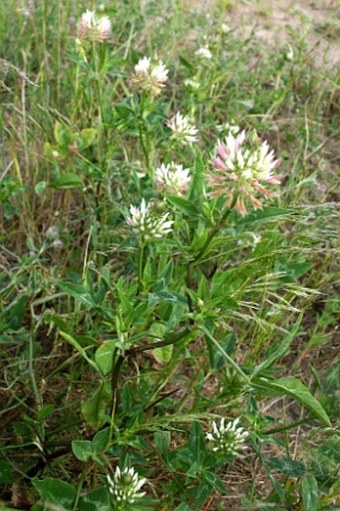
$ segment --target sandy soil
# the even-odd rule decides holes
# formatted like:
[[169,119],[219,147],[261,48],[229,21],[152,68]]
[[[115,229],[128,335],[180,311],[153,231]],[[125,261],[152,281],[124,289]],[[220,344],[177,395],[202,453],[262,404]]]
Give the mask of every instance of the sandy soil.
[[[316,62],[320,64],[324,63],[330,65],[340,64],[340,0],[224,0],[226,7],[223,21],[238,32],[244,35],[252,35],[264,43],[264,47],[274,48],[277,46],[281,46],[304,36],[307,42],[308,50],[315,52]],[[192,7],[201,8],[209,12],[212,5],[216,4],[218,0],[188,0]]]

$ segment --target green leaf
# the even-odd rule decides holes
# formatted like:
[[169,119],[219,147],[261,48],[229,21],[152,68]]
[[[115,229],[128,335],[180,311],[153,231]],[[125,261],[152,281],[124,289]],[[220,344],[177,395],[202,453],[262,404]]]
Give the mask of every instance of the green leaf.
[[272,207],[266,207],[266,208],[250,214],[243,218],[237,217],[237,222],[236,222],[238,226],[247,226],[257,224],[257,225],[262,224],[269,223],[267,222],[276,221],[280,217],[289,216],[297,213],[292,209]]
[[0,345],[3,344],[20,344],[26,342],[27,338],[28,337],[23,337],[19,335],[13,336],[15,335],[10,335],[6,333],[4,333],[0,335]]
[[175,303],[173,304],[179,303],[187,305],[187,300],[185,296],[179,293],[171,291],[161,291],[155,294],[159,297],[159,298],[161,302],[168,303]]
[[191,507],[190,506],[189,507],[187,503],[183,502],[179,505],[179,507],[178,505],[174,511],[193,511]]
[[113,358],[116,347],[117,341],[113,340],[109,340],[104,342],[96,351],[95,356],[95,360],[99,368],[104,376],[111,372],[113,364]]
[[92,440],[92,450],[94,453],[98,453],[102,452],[106,450],[109,444],[110,440],[110,427],[107,427],[97,432]]
[[[249,383],[250,383],[250,381],[249,377],[245,374],[241,368],[233,359],[227,352],[211,334],[208,329],[205,325],[201,325],[200,328],[203,331],[210,342],[210,348],[208,344],[208,348],[211,350],[213,345],[216,345],[215,346],[227,363],[228,363],[234,367],[234,368],[237,372],[242,378],[243,379]],[[214,355],[212,352],[212,359],[214,362]]]
[[192,172],[193,176],[190,191],[190,201],[194,201],[195,199],[200,201],[204,195],[204,164],[201,153],[200,151],[196,151],[195,160]]
[[82,403],[81,408],[81,412],[84,418],[89,425],[95,429],[99,429],[103,424],[106,416],[105,412],[107,407],[111,400],[111,389],[110,384],[106,382],[102,382],[95,392],[89,399]]
[[58,121],[55,123],[54,130],[54,135],[56,142],[60,145],[64,146],[70,144],[72,137],[70,129],[63,125],[59,122]]
[[223,482],[220,477],[219,477],[214,473],[210,471],[204,471],[202,475],[206,481],[207,482],[215,489],[224,494],[230,493],[228,491],[228,490]]
[[73,173],[67,172],[62,174],[56,178],[50,183],[50,187],[57,189],[65,189],[78,188],[82,188],[84,185],[82,178],[78,175]]
[[87,440],[80,440],[78,441],[72,441],[72,450],[77,459],[81,461],[87,461],[91,458],[92,454],[92,445],[91,441]]
[[289,458],[271,457],[264,463],[273,470],[280,472],[290,477],[302,477],[305,473],[305,465],[302,463]]
[[158,363],[161,364],[167,363],[171,360],[173,349],[173,345],[170,345],[161,347],[152,350],[152,353]]
[[171,432],[169,431],[156,431],[154,434],[154,438],[155,446],[158,452],[162,454],[162,453],[166,452],[169,448],[171,443]]
[[301,490],[303,503],[303,507],[304,511],[318,511],[318,500],[319,502],[318,493],[318,484],[316,479],[314,475],[306,474],[301,481]]
[[13,330],[19,330],[23,323],[25,315],[28,309],[28,297],[26,294],[22,294],[18,299],[13,301],[10,306],[5,312],[4,317],[6,321],[9,328]]
[[157,292],[164,290],[168,285],[171,280],[171,279],[173,272],[173,263],[171,259],[162,270],[161,274],[160,274],[154,287],[154,291]]
[[113,509],[109,503],[108,498],[108,492],[106,488],[101,488],[96,490],[95,490],[80,498],[78,506],[79,511],[92,511],[96,510],[101,511],[110,511]]
[[[229,355],[230,356],[232,355],[235,349],[236,343],[236,336],[234,332],[231,332],[218,341],[223,351]],[[225,362],[225,360],[222,355],[220,351],[217,351],[215,345],[214,348],[214,363],[213,367],[218,370],[222,368]]]
[[76,497],[76,490],[70,484],[63,481],[52,478],[47,478],[43,480],[33,479],[32,481],[34,486],[39,493],[41,500],[45,503],[49,503],[59,507],[57,509],[64,510],[72,510],[74,501]]
[[57,284],[59,288],[63,290],[64,292],[78,300],[85,305],[90,308],[96,305],[91,295],[87,289],[83,286],[79,284],[71,282],[62,281]]
[[45,405],[38,411],[37,416],[37,420],[40,422],[47,418],[47,417],[51,416],[54,410],[55,406],[54,404],[49,404]]
[[212,488],[210,484],[208,483],[203,484],[201,483],[198,488],[193,489],[189,490],[191,497],[194,499],[195,503],[195,510],[201,510],[203,509],[203,505],[211,494],[212,492]]
[[168,196],[167,199],[170,203],[186,215],[191,218],[197,217],[199,214],[199,212],[195,205],[189,200],[181,197],[175,196]]
[[318,400],[313,396],[305,385],[299,380],[291,376],[287,376],[274,381],[265,380],[262,378],[256,381],[255,385],[267,390],[272,390],[279,393],[279,395],[287,395],[294,398],[307,408],[321,420],[321,421],[328,426],[332,426],[330,420],[324,409]]
[[8,461],[4,459],[0,459],[0,483],[1,485],[10,484],[14,482],[14,480],[12,474],[13,467],[12,466]]
[[35,192],[38,196],[42,195],[43,192],[48,188],[49,184],[47,181],[41,181],[37,183],[34,188]]
[[263,362],[257,366],[252,376],[253,378],[257,374],[266,369],[272,366],[277,359],[286,355],[289,349],[291,343],[299,332],[299,329],[303,316],[302,312],[298,318],[293,328],[280,343],[277,349],[276,349],[270,354],[268,354]]
[[86,128],[81,131],[81,140],[82,138],[81,144],[83,150],[93,144],[96,138],[97,134],[97,133],[96,129],[92,128]]
[[181,54],[179,54],[179,59],[181,64],[188,70],[189,70],[192,75],[195,71],[196,70],[194,66]]
[[[212,341],[210,336],[205,335],[205,337],[204,338],[207,346],[209,359],[209,363],[211,368],[213,368],[215,364],[215,354],[214,345]],[[218,353],[222,356],[219,350]]]
[[87,362],[90,365],[98,372],[99,372],[98,366],[97,365],[94,361],[90,359],[86,353],[86,352],[74,337],[73,337],[67,333],[62,331],[59,331],[60,335],[76,349],[82,356]]
[[200,423],[196,421],[194,421],[191,426],[190,430],[189,445],[190,451],[192,454],[192,459],[199,465],[203,464],[205,457],[205,441],[203,432]]

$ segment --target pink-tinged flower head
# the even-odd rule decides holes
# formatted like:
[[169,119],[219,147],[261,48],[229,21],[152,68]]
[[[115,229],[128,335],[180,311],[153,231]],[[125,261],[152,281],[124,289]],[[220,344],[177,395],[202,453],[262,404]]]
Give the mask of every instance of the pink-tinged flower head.
[[183,195],[188,190],[190,183],[191,179],[189,169],[183,169],[182,165],[171,162],[170,164],[166,164],[162,163],[160,167],[155,170],[154,178],[154,182],[156,187],[159,192],[166,194],[179,195]]
[[109,38],[112,29],[110,20],[107,16],[103,16],[99,17],[93,11],[87,10],[82,14],[80,20],[78,30],[80,39],[82,40],[86,39],[91,41],[95,41],[102,42]]
[[265,141],[261,143],[257,137],[253,137],[253,142],[246,137],[245,131],[241,131],[236,134],[229,133],[224,142],[218,141],[212,161],[213,169],[208,181],[211,188],[210,197],[216,197],[226,195],[228,199],[225,205],[230,206],[234,201],[234,197],[236,197],[235,209],[242,215],[247,213],[246,202],[248,202],[256,209],[261,209],[263,206],[261,201],[254,195],[259,195],[265,198],[271,197],[272,192],[266,188],[266,185],[280,184],[280,176],[273,172],[281,165],[281,160],[275,158],[274,151],[270,149],[268,143]]
[[172,231],[173,220],[168,220],[169,214],[168,212],[165,213],[159,209],[157,204],[153,202],[147,204],[143,198],[140,207],[130,206],[130,216],[127,220],[127,224],[132,227],[133,231],[145,241],[162,238]]
[[188,116],[184,116],[178,112],[167,122],[167,126],[173,131],[171,138],[183,144],[192,143],[197,141],[198,139],[197,135],[198,131],[195,125],[191,121]]
[[154,95],[159,95],[166,82],[168,78],[168,71],[164,64],[160,60],[157,65],[153,65],[150,58],[144,57],[139,60],[134,69],[134,73],[132,77],[132,84],[138,88],[138,89],[150,92]]

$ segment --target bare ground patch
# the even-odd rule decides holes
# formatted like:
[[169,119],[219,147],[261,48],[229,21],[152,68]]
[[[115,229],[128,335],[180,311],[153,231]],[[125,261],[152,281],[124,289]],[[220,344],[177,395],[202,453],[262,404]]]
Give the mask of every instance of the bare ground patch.
[[[222,21],[226,23],[238,33],[246,37],[252,36],[262,42],[264,50],[284,45],[304,37],[307,44],[307,51],[313,51],[317,64],[335,65],[340,63],[340,2],[336,0],[242,0],[231,0],[224,2],[225,14]],[[190,0],[185,2],[187,6],[209,12],[213,6],[219,3],[215,0]]]

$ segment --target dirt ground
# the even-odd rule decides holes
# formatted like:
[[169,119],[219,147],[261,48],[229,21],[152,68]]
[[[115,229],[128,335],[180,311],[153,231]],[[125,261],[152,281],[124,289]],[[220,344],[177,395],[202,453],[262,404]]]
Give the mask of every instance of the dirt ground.
[[340,64],[340,0],[188,0],[192,7],[203,9],[208,13],[214,3],[221,2],[225,9],[225,15],[222,21],[238,32],[244,35],[252,35],[264,43],[264,47],[274,48],[298,40],[303,36],[307,42],[308,51],[313,51],[315,55],[317,64],[335,65]]

